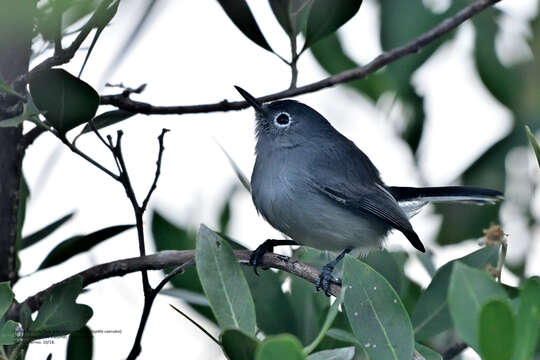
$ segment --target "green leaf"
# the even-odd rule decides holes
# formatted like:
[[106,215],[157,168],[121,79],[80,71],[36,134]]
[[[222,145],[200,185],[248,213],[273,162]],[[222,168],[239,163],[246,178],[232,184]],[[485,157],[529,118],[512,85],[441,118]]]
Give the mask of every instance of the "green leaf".
[[456,329],[465,342],[474,349],[479,351],[478,334],[478,320],[480,311],[483,304],[488,300],[498,298],[504,299],[508,296],[501,285],[495,282],[493,278],[485,271],[473,268],[459,262],[454,265],[448,290],[448,301],[451,316]]
[[343,302],[345,294],[347,289],[343,288],[338,298],[334,302],[331,306],[328,312],[324,323],[319,333],[312,343],[305,347],[303,351],[307,355],[314,351],[323,339],[330,327],[333,323],[338,313],[339,307]]
[[421,263],[428,274],[432,277],[435,275],[436,271],[432,258],[433,253],[429,250],[427,252],[423,253],[417,252],[416,255],[418,259]]
[[81,329],[93,315],[92,309],[86,305],[76,303],[75,301],[82,289],[82,278],[79,275],[66,281],[57,286],[45,299],[39,309],[38,315],[25,336],[35,339],[64,335]]
[[528,126],[525,126],[525,129],[530,143],[535,153],[539,165],[540,167],[540,146],[537,141],[534,135]]
[[91,330],[86,326],[70,334],[68,339],[67,348],[66,360],[91,360],[93,353],[93,335]]
[[19,314],[19,320],[25,331],[29,329],[33,321],[32,318],[32,311],[28,305],[23,303],[24,304],[20,307]]
[[288,334],[284,334],[280,335],[274,336],[266,338],[257,348],[256,351],[255,360],[304,360],[306,358],[302,351],[302,346],[297,338]]
[[234,254],[227,242],[205,226],[201,225],[197,239],[196,258],[197,270],[203,288],[218,322],[222,329],[230,328],[239,329],[250,335],[254,335],[256,330],[255,313],[255,308],[247,282]]
[[441,355],[435,351],[419,343],[416,343],[415,346],[416,351],[421,354],[424,358],[426,360],[443,360],[443,359]]
[[273,53],[273,51],[261,31],[248,5],[245,0],[218,0],[218,1],[226,13],[229,18],[242,33],[256,44]]
[[98,8],[95,13],[91,20],[94,24],[96,28],[95,34],[91,44],[88,50],[84,61],[80,71],[78,77],[80,77],[93,50],[96,43],[105,27],[106,27],[115,15],[121,0],[115,0],[113,1],[103,1]]
[[312,0],[269,0],[271,8],[276,18],[285,32],[291,37],[296,37],[299,32],[304,31],[307,20],[312,3]]
[[[122,121],[132,117],[135,113],[123,110],[113,110],[111,111],[105,112],[95,117],[93,121],[95,125],[98,130],[104,128]],[[80,135],[93,131],[88,123],[83,129]]]
[[498,258],[498,248],[494,247],[485,247],[464,257],[448,262],[437,271],[428,287],[420,298],[415,308],[412,318],[415,334],[417,340],[425,340],[439,333],[452,327],[452,323],[448,307],[447,294],[450,281],[450,276],[455,263],[459,261],[470,266],[483,268],[488,264],[495,266]]
[[402,290],[402,284],[406,281],[402,267],[400,267],[392,255],[387,251],[376,251],[371,253],[365,258],[362,261],[368,265],[385,278],[390,284],[397,293],[400,294]]
[[165,289],[160,291],[160,295],[167,295],[184,301],[191,305],[199,305],[203,306],[210,307],[210,304],[205,296],[199,293],[183,289],[177,288],[172,288],[170,289]]
[[389,283],[379,274],[370,267],[350,256],[346,256],[344,261],[343,286],[347,288],[344,302],[346,313],[352,328],[353,332],[361,344],[364,344],[364,349],[372,360],[383,359],[408,359],[412,358],[414,342],[412,326],[407,313],[398,295]]
[[99,95],[91,86],[62,69],[53,69],[38,72],[32,75],[30,79],[30,92],[38,109],[45,112],[45,116],[51,125],[62,134],[79,125],[88,122],[94,115],[99,105]]
[[355,347],[346,347],[344,348],[340,348],[328,350],[324,350],[316,353],[311,354],[306,360],[350,360],[354,358],[355,352]]
[[[155,246],[157,251],[170,250],[193,250],[196,246],[196,234],[191,232],[184,228],[178,225],[173,223],[165,218],[155,210],[152,214],[152,220],[151,229]],[[170,282],[175,288],[180,289],[197,294],[204,294],[199,278],[196,267],[189,267],[181,274],[172,278]],[[185,300],[198,312],[213,322],[217,322],[209,305],[202,305],[197,302],[191,302],[186,298]],[[165,270],[166,274],[172,270]]]
[[316,338],[320,330],[321,314],[324,314],[324,310],[329,306],[329,299],[321,292],[314,292],[314,285],[302,279],[292,276],[290,280],[291,287],[288,295],[288,299],[293,309],[295,324],[295,334],[305,346],[310,343]]
[[319,40],[335,31],[344,24],[357,13],[363,0],[342,0],[335,2],[324,0],[314,0],[308,16],[306,28],[304,49],[308,48]]
[[56,246],[45,258],[38,268],[40,270],[59,264],[69,259],[74,256],[87,251],[102,242],[127,230],[134,227],[134,225],[118,225],[105,228],[86,235],[82,235],[74,236],[65,240]]
[[251,337],[239,330],[235,329],[225,329],[220,336],[220,342],[223,350],[228,359],[233,360],[253,360],[258,343],[257,339]]
[[0,319],[2,318],[7,311],[11,305],[14,296],[10,286],[8,282],[0,282]]
[[14,90],[6,83],[1,74],[0,75],[0,92],[7,93],[18,97],[22,99],[25,97]]
[[538,346],[540,317],[540,277],[532,277],[525,281],[520,294],[517,314],[516,341],[516,347],[515,360],[524,360],[531,359],[535,350]]
[[[254,272],[252,267],[242,267],[244,274],[249,285],[252,296],[255,304],[256,316],[258,328],[267,335],[273,335],[286,332],[296,334],[296,328],[295,313],[287,295],[283,293],[279,274],[272,271],[262,271],[258,277]],[[311,288],[312,293],[314,288]]]
[[358,345],[361,345],[357,338],[351,333],[347,331],[340,329],[334,328],[330,328],[332,329],[329,329],[326,335],[332,338],[340,341]]
[[248,192],[252,193],[251,192],[251,184],[249,180],[236,163],[223,147],[218,143],[218,145],[221,149],[227,158],[237,177],[240,182]]
[[11,345],[16,343],[18,339],[17,335],[17,331],[18,324],[12,320],[8,320],[8,321],[2,324],[0,324],[0,346],[7,345]]
[[484,360],[510,360],[514,352],[515,340],[515,319],[512,310],[507,302],[497,299],[493,299],[486,302],[481,308],[478,320],[478,338],[480,354]]
[[72,218],[75,212],[70,213],[65,215],[52,223],[29,235],[22,239],[20,250],[24,249],[40,241],[48,236],[58,229],[61,226]]

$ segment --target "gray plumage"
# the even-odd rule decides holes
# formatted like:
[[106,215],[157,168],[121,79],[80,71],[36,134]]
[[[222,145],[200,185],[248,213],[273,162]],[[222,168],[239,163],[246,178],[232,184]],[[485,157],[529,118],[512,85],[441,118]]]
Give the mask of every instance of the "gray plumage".
[[259,213],[274,227],[300,244],[320,249],[335,251],[354,248],[366,253],[373,249],[380,248],[386,235],[393,228],[403,233],[415,248],[424,252],[424,247],[408,220],[427,203],[433,201],[465,201],[477,203],[490,203],[502,196],[500,192],[487,189],[468,187],[416,188],[389,187],[384,184],[377,169],[370,160],[355,144],[340,133],[321,115],[307,105],[291,100],[276,101],[268,104],[261,104],[245,91],[236,88],[256,110],[256,160],[251,181],[253,201]]

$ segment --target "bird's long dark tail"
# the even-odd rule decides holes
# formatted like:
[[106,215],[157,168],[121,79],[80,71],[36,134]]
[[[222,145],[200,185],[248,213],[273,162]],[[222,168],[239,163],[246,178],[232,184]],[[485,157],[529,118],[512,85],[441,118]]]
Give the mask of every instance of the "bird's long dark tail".
[[421,208],[429,202],[441,203],[450,202],[472,203],[477,205],[492,204],[503,198],[503,194],[499,191],[485,188],[466,186],[448,186],[446,187],[425,187],[421,188],[409,187],[389,187],[387,188],[407,214],[411,217],[415,215]]

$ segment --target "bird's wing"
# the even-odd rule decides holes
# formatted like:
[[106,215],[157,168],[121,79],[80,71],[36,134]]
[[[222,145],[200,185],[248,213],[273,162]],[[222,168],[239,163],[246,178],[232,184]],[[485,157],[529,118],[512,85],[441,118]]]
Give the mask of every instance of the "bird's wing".
[[351,188],[350,185],[342,184],[340,186],[337,184],[329,185],[316,184],[319,191],[351,211],[357,212],[363,215],[367,214],[375,217],[391,227],[396,229],[404,234],[414,247],[420,251],[425,252],[425,249],[418,236],[413,229],[406,215],[392,196],[381,185],[377,184],[368,188],[363,187]]

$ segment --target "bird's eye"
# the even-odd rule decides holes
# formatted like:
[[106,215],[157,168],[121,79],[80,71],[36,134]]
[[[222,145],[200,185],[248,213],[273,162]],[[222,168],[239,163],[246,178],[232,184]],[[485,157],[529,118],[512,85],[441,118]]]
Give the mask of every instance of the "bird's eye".
[[288,114],[284,113],[280,113],[275,119],[275,121],[278,126],[283,126],[281,127],[288,125],[290,122],[290,118]]

